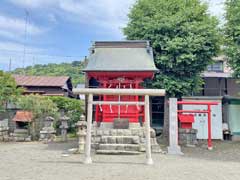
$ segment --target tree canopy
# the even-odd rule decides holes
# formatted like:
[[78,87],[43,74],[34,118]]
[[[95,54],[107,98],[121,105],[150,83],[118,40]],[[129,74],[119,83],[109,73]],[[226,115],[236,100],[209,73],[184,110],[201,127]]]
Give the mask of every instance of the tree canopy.
[[225,51],[228,58],[228,63],[230,67],[234,70],[234,73],[235,77],[240,78],[240,0],[227,0],[225,3],[226,14],[225,15],[226,22],[225,27],[225,41],[226,39]]
[[150,40],[153,50],[156,67],[159,69],[159,73],[156,74],[153,82],[151,82],[151,86],[157,88],[165,88],[169,96],[181,97],[183,95],[188,95],[195,91],[199,90],[203,82],[200,75],[212,61],[212,57],[218,54],[220,43],[220,37],[217,26],[218,22],[216,18],[211,16],[207,13],[208,6],[198,0],[138,0],[131,10],[129,16],[129,21],[127,25],[124,29],[124,33],[129,40]]
[[21,89],[18,89],[15,81],[13,77],[9,74],[2,71],[0,71],[0,110],[4,110],[6,106],[6,103],[13,100],[18,96],[20,95],[21,91]]
[[57,117],[59,116],[57,105],[51,101],[48,97],[37,95],[29,95],[25,96],[21,95],[17,100],[17,106],[24,110],[29,111],[33,113],[33,118],[36,119],[42,119],[48,116]]
[[33,66],[29,66],[25,68],[18,68],[11,72],[13,74],[23,74],[23,72],[27,75],[42,76],[40,75],[55,76],[70,76],[72,80],[73,85],[76,85],[80,83],[84,83],[84,76],[82,72],[82,70],[85,66],[86,62],[84,61],[74,61],[71,63],[66,63],[56,64],[52,63],[44,65],[36,64],[38,65]]
[[80,100],[76,99],[66,98],[68,97],[63,97],[51,96],[53,97],[48,97],[57,107],[59,110],[65,112],[65,115],[69,117],[70,119],[69,124],[71,128],[77,122],[84,111],[84,102]]

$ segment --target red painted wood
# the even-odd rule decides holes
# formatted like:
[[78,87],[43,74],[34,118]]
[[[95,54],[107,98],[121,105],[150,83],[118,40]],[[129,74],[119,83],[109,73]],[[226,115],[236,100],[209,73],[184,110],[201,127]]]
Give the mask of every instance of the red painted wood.
[[178,101],[177,104],[192,105],[207,105],[207,110],[178,110],[178,113],[207,113],[208,115],[208,149],[212,149],[212,137],[211,120],[211,107],[212,105],[216,105],[220,104],[217,102],[210,102],[204,101],[200,102],[198,101],[194,102],[190,101],[192,102],[186,101]]
[[[140,84],[142,82],[147,78],[153,78],[154,72],[142,71],[144,72],[87,72],[88,79],[95,78],[99,83],[99,88],[109,88],[116,89],[114,88],[138,89],[142,88]],[[130,105],[121,106],[115,105],[96,105],[95,118],[97,122],[113,122],[117,118],[124,118],[128,119],[130,123],[135,123],[139,122],[140,117],[144,122],[144,106]],[[141,101],[142,102],[144,101],[144,97],[134,96],[122,95],[124,96],[120,96],[120,101],[133,101],[137,102]],[[119,96],[113,95],[103,95],[98,98],[105,101],[119,101]],[[119,114],[120,111],[120,116]]]

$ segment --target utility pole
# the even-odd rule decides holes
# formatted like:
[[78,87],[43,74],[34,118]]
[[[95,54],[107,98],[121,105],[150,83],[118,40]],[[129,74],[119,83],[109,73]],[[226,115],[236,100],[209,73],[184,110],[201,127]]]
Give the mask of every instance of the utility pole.
[[32,67],[31,69],[31,73],[33,76],[33,69],[35,65],[35,57],[33,57]]
[[23,70],[23,74],[25,74],[25,69],[24,71],[25,65],[26,54],[26,50],[27,36],[27,32],[28,34],[27,30],[28,26],[29,12],[28,13],[27,9],[25,9],[25,21],[24,36],[24,42],[23,57],[23,62],[22,66]]

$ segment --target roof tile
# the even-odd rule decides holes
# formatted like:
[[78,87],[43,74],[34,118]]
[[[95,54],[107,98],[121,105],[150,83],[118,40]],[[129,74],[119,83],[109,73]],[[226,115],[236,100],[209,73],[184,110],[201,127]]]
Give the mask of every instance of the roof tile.
[[31,122],[33,117],[32,113],[28,111],[17,111],[15,117],[14,115],[13,121],[22,122]]
[[36,86],[59,87],[63,87],[66,83],[66,81],[70,78],[67,76],[32,76],[18,75],[14,75],[15,80],[18,86]]

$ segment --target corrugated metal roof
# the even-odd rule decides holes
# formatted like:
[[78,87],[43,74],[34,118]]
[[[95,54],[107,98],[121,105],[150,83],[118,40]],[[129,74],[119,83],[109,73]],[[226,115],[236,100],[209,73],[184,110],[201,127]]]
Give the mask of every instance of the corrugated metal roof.
[[139,40],[140,41],[136,40],[129,40],[127,41],[98,41],[94,42],[93,47],[96,48],[147,48],[149,45],[149,41]]
[[118,41],[116,42],[102,42],[100,47],[99,43],[95,42],[95,44],[99,46],[97,47],[93,46],[92,53],[89,57],[89,62],[87,66],[84,70],[85,71],[155,71],[157,70],[153,59],[152,50],[148,45],[148,41],[145,41],[145,47],[143,47],[143,45],[144,41],[135,41],[137,42],[131,41]]
[[28,111],[17,111],[15,117],[14,115],[13,121],[22,122],[31,122],[33,117],[32,113]]
[[30,76],[18,75],[14,75],[15,80],[18,86],[37,86],[54,87],[63,87],[65,85],[69,78],[68,76]]

